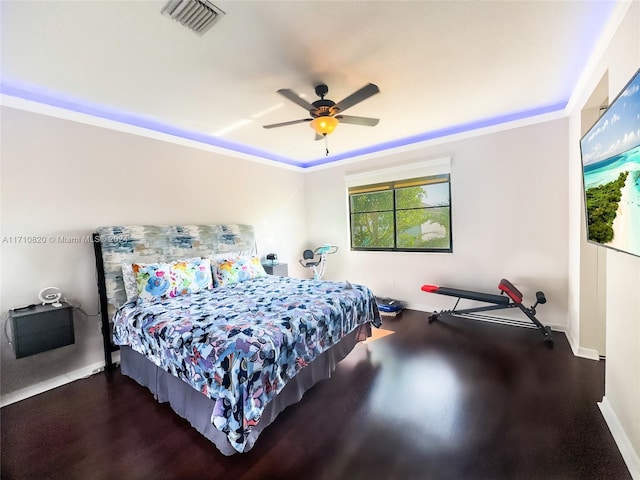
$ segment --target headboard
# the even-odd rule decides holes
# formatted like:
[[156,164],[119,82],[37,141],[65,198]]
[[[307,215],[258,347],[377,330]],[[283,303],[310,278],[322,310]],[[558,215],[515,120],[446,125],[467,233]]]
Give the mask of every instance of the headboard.
[[99,289],[103,339],[105,350],[105,367],[108,371],[113,367],[111,353],[118,348],[112,344],[111,321],[116,310],[127,301],[122,272],[122,264],[138,262],[150,263],[162,260],[176,260],[199,256],[205,257],[223,253],[239,252],[244,254],[257,253],[253,226],[234,224],[218,224],[216,225],[155,225],[99,227],[94,234],[94,246]]

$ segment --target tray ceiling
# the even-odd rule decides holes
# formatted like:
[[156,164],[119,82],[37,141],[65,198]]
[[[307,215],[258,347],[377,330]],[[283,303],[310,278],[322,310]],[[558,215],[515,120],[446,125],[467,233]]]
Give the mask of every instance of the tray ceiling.
[[[166,1],[41,2],[3,0],[1,4],[2,38],[2,92],[7,96],[25,98],[170,133],[235,152],[306,167],[507,121],[563,110],[616,4],[609,1],[285,1],[214,1],[225,14],[202,37],[161,13]],[[324,141],[316,141],[308,123],[267,130],[262,125],[308,117],[307,111],[275,92],[282,88],[292,89],[309,102],[317,100],[313,89],[319,82],[329,85],[328,98],[337,102],[370,82],[379,86],[381,92],[350,108],[346,114],[381,119],[376,127],[340,124],[328,138],[329,157],[325,157]]]

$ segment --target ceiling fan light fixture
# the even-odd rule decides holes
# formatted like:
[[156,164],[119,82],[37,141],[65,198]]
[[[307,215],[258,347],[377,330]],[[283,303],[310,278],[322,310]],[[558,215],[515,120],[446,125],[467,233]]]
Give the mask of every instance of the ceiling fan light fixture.
[[319,135],[325,136],[333,132],[335,128],[339,122],[335,117],[327,116],[322,116],[316,118],[310,122],[310,127]]

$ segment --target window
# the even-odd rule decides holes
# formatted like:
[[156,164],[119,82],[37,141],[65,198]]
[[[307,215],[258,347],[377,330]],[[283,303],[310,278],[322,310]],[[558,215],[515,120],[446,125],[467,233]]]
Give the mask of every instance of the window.
[[447,173],[410,179],[352,187],[348,188],[351,238],[351,250],[415,251],[428,252],[452,252],[450,188],[450,177]]

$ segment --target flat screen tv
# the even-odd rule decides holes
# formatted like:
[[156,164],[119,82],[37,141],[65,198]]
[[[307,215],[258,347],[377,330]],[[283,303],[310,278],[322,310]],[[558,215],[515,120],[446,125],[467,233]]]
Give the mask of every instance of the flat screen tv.
[[640,256],[640,69],[633,77],[581,140],[580,144],[583,170],[583,180],[586,212],[587,238],[590,242],[634,255]]

